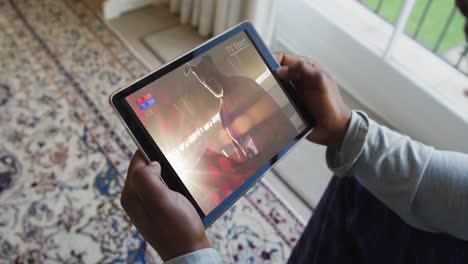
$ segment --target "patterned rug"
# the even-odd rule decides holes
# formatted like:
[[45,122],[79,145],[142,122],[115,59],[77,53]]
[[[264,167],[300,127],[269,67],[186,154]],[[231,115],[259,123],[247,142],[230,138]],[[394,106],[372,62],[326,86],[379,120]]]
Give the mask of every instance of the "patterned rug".
[[[91,10],[80,1],[64,0],[22,0],[14,1],[0,0],[0,233],[0,263],[39,263],[45,262],[90,263],[160,263],[159,257],[139,236],[120,207],[119,199],[129,159],[136,148],[108,105],[108,94],[149,71]],[[259,183],[240,200],[207,231],[213,243],[229,263],[284,263],[304,226],[265,184]]]

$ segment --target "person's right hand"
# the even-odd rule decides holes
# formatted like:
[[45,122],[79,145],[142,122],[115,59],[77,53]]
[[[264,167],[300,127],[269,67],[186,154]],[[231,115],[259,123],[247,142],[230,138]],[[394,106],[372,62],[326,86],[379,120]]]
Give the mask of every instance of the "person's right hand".
[[339,148],[344,138],[351,116],[351,112],[347,105],[343,102],[336,84],[329,74],[322,70],[320,66],[315,62],[312,59],[292,54],[282,53],[274,53],[275,58],[280,65],[276,72],[280,79],[292,81],[296,88],[297,98],[301,100],[306,109],[314,118],[315,126],[307,138],[311,141],[332,148]]

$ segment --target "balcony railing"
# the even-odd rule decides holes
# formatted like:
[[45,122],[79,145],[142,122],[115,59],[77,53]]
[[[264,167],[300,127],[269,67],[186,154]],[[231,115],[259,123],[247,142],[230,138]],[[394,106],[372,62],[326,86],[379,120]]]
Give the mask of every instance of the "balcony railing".
[[[447,1],[419,0],[414,0],[411,12],[404,28],[404,33],[416,41],[446,62],[451,66],[457,70],[468,76],[468,42],[463,30],[465,22],[465,19],[458,9],[454,0]],[[404,6],[405,0],[356,0],[366,7],[391,24],[395,26],[402,11]]]

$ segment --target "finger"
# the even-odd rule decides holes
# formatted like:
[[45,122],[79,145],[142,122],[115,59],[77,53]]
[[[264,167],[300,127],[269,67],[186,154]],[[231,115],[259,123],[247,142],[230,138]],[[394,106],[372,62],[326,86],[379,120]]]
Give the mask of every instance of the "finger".
[[[148,160],[140,150],[137,150],[134,154],[131,161],[129,165],[128,172],[129,175],[137,168],[146,166],[151,163],[149,162],[148,161]],[[159,178],[162,182],[162,178],[160,177]],[[159,162],[157,165],[159,166]]]
[[296,63],[299,61],[303,61],[308,64],[309,64],[322,71],[322,69],[318,62],[315,59],[298,55],[289,53],[277,53],[278,60],[277,60],[281,67],[282,66],[288,66]]
[[146,159],[143,154],[140,150],[137,150],[134,154],[131,161],[129,165],[128,172],[129,176],[132,172],[132,171],[139,167],[145,166],[147,163]]
[[281,52],[274,52],[273,55],[275,59],[278,63],[278,64],[282,65],[281,64],[280,62],[282,61],[283,53]]
[[286,66],[292,65],[295,64],[300,61],[304,61],[307,60],[303,57],[295,54],[288,53],[284,53],[282,58],[281,65]]
[[137,228],[141,233],[145,230],[151,230],[151,226],[150,219],[147,213],[141,204],[141,202],[136,195],[131,185],[131,181],[127,181],[123,189],[121,197],[121,204],[127,214],[132,222]]
[[143,166],[145,165],[145,163],[141,164],[141,158],[139,157],[141,154],[138,149],[134,154],[130,163],[127,171],[127,175],[121,195],[121,200],[120,198],[121,204],[122,206],[127,213],[128,214],[127,208],[132,206],[132,200],[128,198],[130,198],[131,194],[130,190],[133,189],[130,187],[131,183],[130,179],[133,172],[136,167]]
[[150,204],[152,206],[161,206],[168,201],[167,200],[170,191],[160,178],[161,168],[158,162],[151,162],[150,164],[142,166],[137,167],[129,174],[131,185],[139,199],[143,202],[143,206],[146,207],[146,204]]
[[289,66],[281,67],[277,70],[277,74],[279,78],[287,80],[298,81],[312,81],[319,76],[320,73],[319,70],[308,63],[305,63],[305,62],[301,60]]
[[[294,54],[282,52],[283,53],[278,53],[278,63],[282,66],[288,66],[296,63],[299,61],[306,61],[310,60],[309,58]],[[314,63],[316,62],[312,60],[313,64]]]
[[122,192],[120,201],[122,206],[132,220],[133,222],[133,218],[140,218],[134,216],[139,214],[135,210],[135,208],[141,208],[135,189],[132,185],[132,179],[135,169],[146,166],[146,161],[141,152],[137,150],[134,155],[131,161],[129,166],[127,175],[124,186]]

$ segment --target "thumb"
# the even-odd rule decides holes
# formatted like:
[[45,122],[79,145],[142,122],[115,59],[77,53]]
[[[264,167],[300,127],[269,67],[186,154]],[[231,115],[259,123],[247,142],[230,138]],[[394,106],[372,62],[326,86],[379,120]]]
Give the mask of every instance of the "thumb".
[[162,180],[160,176],[161,172],[161,168],[159,163],[154,161],[147,165],[137,167],[133,171],[130,176],[132,185],[137,195],[142,202],[147,203],[160,204],[162,200],[165,200],[169,195],[170,190],[168,188]]

